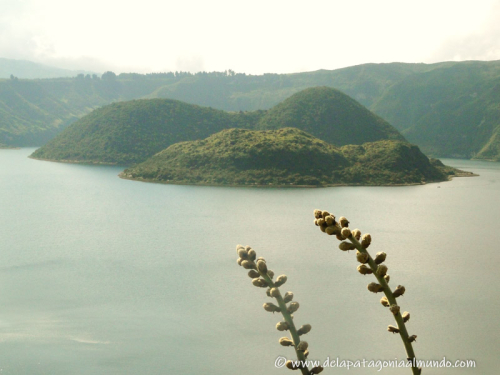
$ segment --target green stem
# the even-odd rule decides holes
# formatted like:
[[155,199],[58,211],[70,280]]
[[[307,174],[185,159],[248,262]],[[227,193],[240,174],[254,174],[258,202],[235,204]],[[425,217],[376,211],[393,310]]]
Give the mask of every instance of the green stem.
[[[351,235],[348,238],[354,245],[359,252],[368,254],[368,263],[374,275],[383,289],[383,291],[386,296],[388,300],[390,305],[397,305],[396,299],[394,296],[390,287],[384,278],[376,273],[378,266],[374,261],[366,249],[361,244],[358,240]],[[414,351],[411,343],[409,340],[409,335],[408,333],[402,317],[401,312],[396,313],[398,314],[394,314],[395,319],[397,323],[400,335],[406,350],[408,360],[412,361],[415,357]],[[420,371],[417,366],[412,366],[412,373],[415,375],[419,375]]]
[[[298,359],[301,363],[305,363],[306,359],[303,351],[297,350],[297,347],[300,342],[300,337],[298,334],[291,315],[287,310],[287,306],[280,293],[276,298],[282,314],[285,320],[289,327],[289,331],[292,337],[293,342],[295,351]],[[277,288],[271,278],[266,274],[264,274],[259,271],[261,275],[267,282],[270,288]],[[303,375],[310,375],[310,370],[306,367],[300,369]]]

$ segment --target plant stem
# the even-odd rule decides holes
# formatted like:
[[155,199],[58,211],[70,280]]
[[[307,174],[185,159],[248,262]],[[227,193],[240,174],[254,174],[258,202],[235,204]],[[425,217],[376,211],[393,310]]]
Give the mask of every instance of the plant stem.
[[[291,336],[294,344],[294,348],[298,359],[300,362],[305,364],[306,358],[303,351],[297,350],[297,346],[300,342],[300,337],[298,334],[291,315],[287,310],[287,306],[280,293],[277,297],[275,297],[277,301],[284,319],[288,325]],[[268,284],[270,288],[275,288],[279,289],[268,275],[263,273],[259,271],[261,277],[265,279]],[[310,370],[306,367],[300,369],[303,375],[310,375]]]
[[[368,254],[368,263],[374,275],[383,289],[383,291],[388,300],[390,305],[397,305],[396,299],[394,296],[390,287],[384,278],[376,273],[378,266],[374,261],[371,256],[365,248],[361,244],[358,240],[351,235],[348,238],[354,245],[359,252]],[[401,312],[396,313],[398,314],[394,314],[395,319],[397,323],[400,335],[406,350],[408,360],[413,362],[415,358],[414,350],[410,341],[409,340],[409,335],[408,333],[402,317]],[[412,365],[412,373],[415,375],[420,375],[420,369],[414,365]]]

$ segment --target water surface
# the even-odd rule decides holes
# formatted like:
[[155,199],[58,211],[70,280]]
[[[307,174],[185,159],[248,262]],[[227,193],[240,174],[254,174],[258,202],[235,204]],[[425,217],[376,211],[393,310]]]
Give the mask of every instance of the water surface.
[[[447,164],[478,173],[480,177],[455,179],[451,182],[407,187],[341,187],[318,189],[273,189],[182,186],[150,184],[118,179],[121,168],[53,163],[26,158],[34,149],[0,150],[0,364],[2,374],[228,374],[283,373],[288,370],[273,368],[277,355],[291,356],[292,351],[277,344],[282,335],[274,327],[281,317],[263,311],[262,304],[269,301],[263,290],[253,287],[244,270],[236,265],[235,244],[251,244],[277,274],[286,274],[289,280],[282,290],[292,290],[302,306],[294,316],[299,325],[309,323],[314,327],[307,337],[312,359],[403,359],[405,354],[399,337],[385,331],[394,318],[378,302],[381,296],[367,292],[366,285],[374,278],[357,274],[355,254],[338,251],[338,240],[323,234],[313,224],[313,208],[321,208],[350,218],[352,226],[373,234],[372,252],[385,251],[392,285],[404,284],[408,292],[400,299],[401,308],[410,312],[409,333],[418,335],[415,351],[422,359],[476,359],[477,369],[428,369],[427,374],[498,374],[496,361],[500,344],[498,272],[499,256],[500,163],[446,160]],[[344,373],[375,374],[375,369],[327,369],[324,373]],[[410,370],[383,370],[388,374],[410,373]]]

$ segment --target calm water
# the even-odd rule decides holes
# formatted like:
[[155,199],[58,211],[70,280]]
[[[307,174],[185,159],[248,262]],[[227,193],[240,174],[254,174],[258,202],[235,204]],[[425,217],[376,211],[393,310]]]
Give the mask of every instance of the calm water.
[[[476,359],[477,369],[427,369],[427,374],[498,374],[499,325],[500,163],[445,160],[449,164],[479,173],[481,177],[456,179],[450,182],[410,187],[357,187],[287,190],[174,186],[131,182],[116,177],[122,168],[73,165],[37,161],[26,158],[34,149],[0,150],[0,369],[2,374],[239,374],[288,373],[286,369],[273,368],[277,355],[291,356],[292,351],[277,344],[282,334],[273,328],[280,318],[261,309],[268,300],[263,290],[253,287],[244,270],[236,265],[235,244],[251,244],[277,274],[285,274],[290,278],[284,289],[293,291],[302,308],[294,315],[298,325],[309,323],[314,327],[307,337],[312,359],[403,359],[405,355],[399,336],[386,333],[386,326],[394,322],[388,311],[379,304],[380,295],[370,294],[365,287],[374,277],[358,275],[354,253],[346,254],[337,249],[338,242],[313,226],[313,208],[321,208],[350,218],[352,226],[373,234],[372,252],[387,251],[391,285],[404,284],[408,292],[399,300],[403,310],[410,311],[409,334],[417,334],[416,353],[421,359]],[[377,369],[326,369],[324,373],[376,374]],[[388,374],[412,373],[407,369],[381,371]]]

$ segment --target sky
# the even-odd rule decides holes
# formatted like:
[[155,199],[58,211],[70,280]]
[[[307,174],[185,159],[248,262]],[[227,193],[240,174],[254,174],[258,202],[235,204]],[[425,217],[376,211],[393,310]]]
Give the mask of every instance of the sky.
[[500,0],[435,0],[431,1],[387,0],[302,1],[260,0],[185,0],[179,1],[161,0],[0,0],[0,57],[34,61],[62,68],[88,70],[99,72],[110,70],[115,72],[220,71],[231,69],[239,73],[255,74],[272,73],[288,73],[339,68],[366,63],[401,62],[429,63],[453,60],[500,60]]

